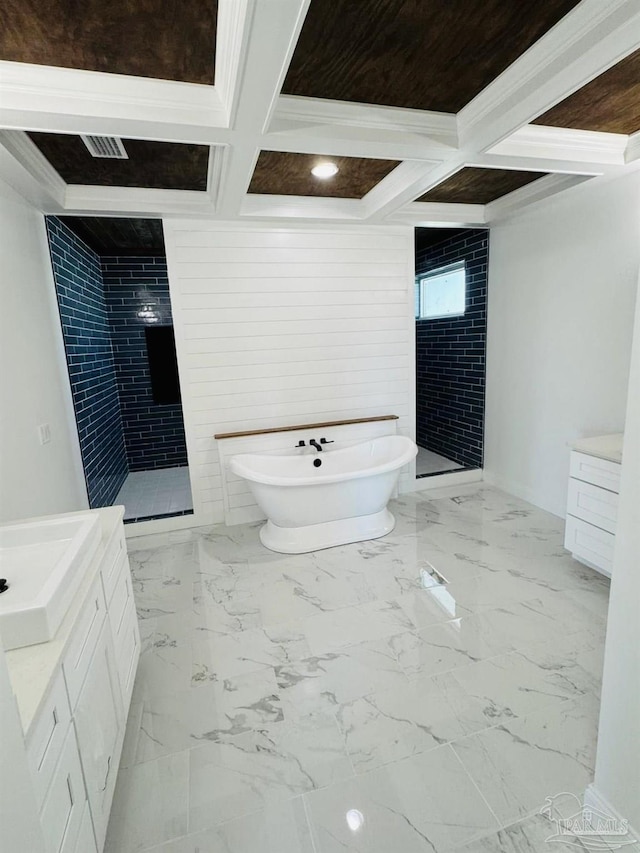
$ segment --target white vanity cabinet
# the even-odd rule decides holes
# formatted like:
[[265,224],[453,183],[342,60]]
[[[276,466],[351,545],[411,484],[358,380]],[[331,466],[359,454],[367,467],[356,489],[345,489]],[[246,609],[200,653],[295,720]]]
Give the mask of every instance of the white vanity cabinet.
[[123,743],[126,722],[140,649],[140,641],[120,507],[100,510],[103,534],[102,545],[80,586],[77,597],[57,636],[50,642],[6,653],[10,674],[25,733],[25,749],[47,853],[102,853]]
[[577,560],[606,575],[611,576],[617,517],[622,448],[622,434],[584,439],[576,443],[571,453],[565,534],[565,546]]

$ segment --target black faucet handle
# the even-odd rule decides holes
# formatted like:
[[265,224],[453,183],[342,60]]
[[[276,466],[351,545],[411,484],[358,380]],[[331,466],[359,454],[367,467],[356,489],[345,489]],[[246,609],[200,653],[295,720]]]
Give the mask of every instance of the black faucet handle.
[[321,438],[320,441],[321,444],[330,444],[335,442],[333,440],[329,441],[325,438]]
[[304,440],[300,440],[296,446],[297,447],[301,448],[306,446]]

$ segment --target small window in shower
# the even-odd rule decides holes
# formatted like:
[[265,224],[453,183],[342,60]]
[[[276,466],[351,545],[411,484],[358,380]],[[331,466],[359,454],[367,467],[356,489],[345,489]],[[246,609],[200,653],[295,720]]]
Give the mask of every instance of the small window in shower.
[[418,280],[418,311],[417,318],[422,319],[434,319],[464,315],[466,303],[466,272],[465,261],[439,268],[422,275]]
[[153,399],[156,404],[180,403],[180,393],[175,342],[173,326],[147,326],[145,330],[146,345]]

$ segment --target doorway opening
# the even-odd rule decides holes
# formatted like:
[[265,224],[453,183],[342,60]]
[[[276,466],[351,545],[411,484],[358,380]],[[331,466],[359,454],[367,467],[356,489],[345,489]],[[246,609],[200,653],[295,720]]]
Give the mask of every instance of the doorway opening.
[[161,220],[94,217],[48,217],[46,221],[54,278],[90,508],[124,504],[126,523],[191,514],[193,510],[162,225]]
[[470,229],[416,228],[415,243],[416,397],[416,442],[419,448],[416,463],[416,479],[458,471],[482,468],[484,419],[488,256],[489,234],[488,229]]

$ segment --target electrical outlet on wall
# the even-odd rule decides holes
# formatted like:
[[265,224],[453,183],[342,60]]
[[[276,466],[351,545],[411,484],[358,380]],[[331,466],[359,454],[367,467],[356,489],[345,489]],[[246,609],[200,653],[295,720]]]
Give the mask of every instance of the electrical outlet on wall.
[[43,445],[50,442],[51,438],[50,426],[47,422],[38,426],[38,433],[40,444]]

